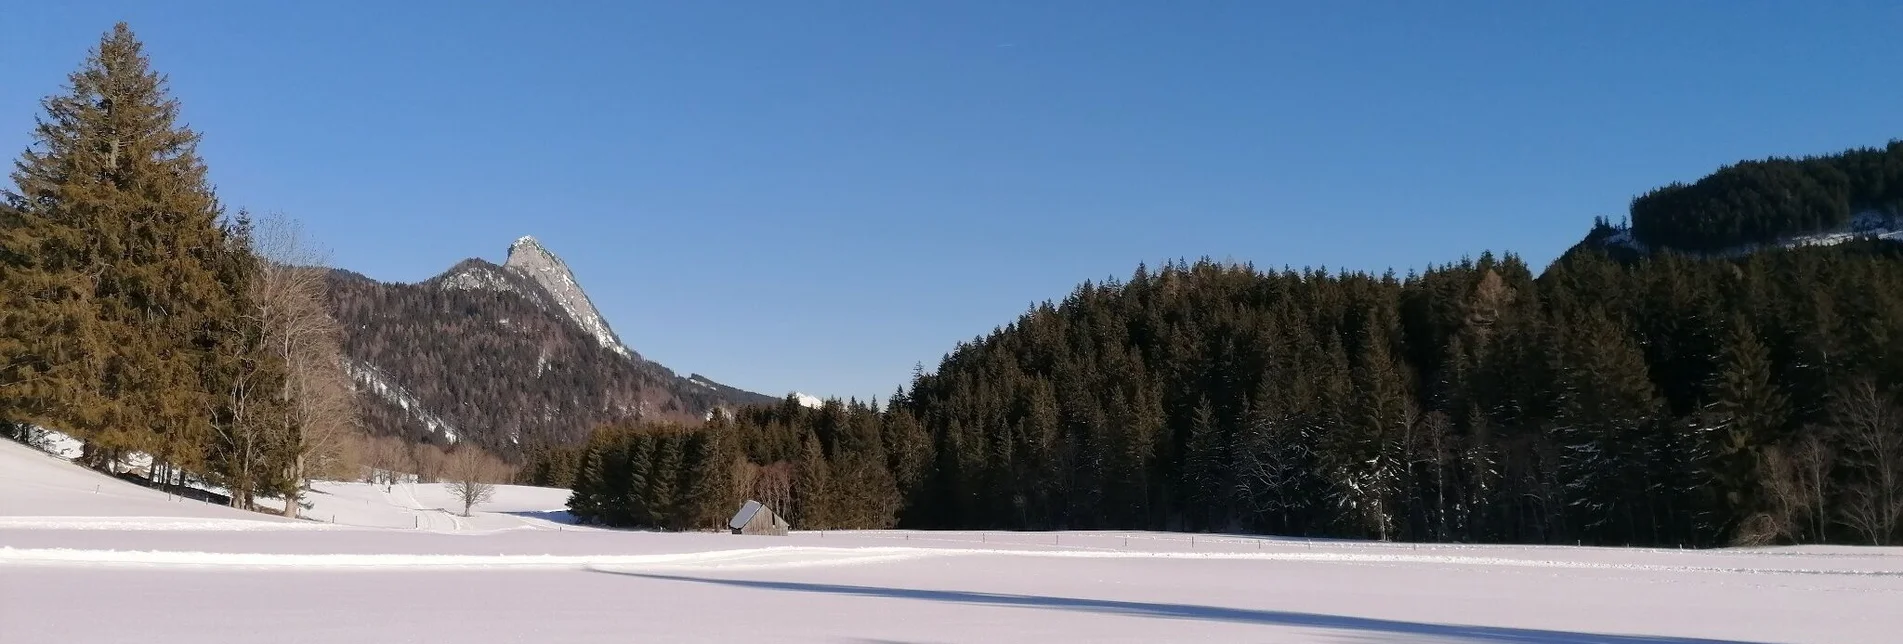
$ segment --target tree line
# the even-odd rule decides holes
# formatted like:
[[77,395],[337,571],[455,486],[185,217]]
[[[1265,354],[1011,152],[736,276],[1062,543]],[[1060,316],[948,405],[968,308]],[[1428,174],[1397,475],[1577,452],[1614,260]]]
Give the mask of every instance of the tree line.
[[[958,345],[931,374],[922,371],[884,404],[834,401],[810,410],[791,400],[717,419],[707,431],[730,433],[742,458],[707,463],[803,528],[1169,529],[1425,541],[1707,546],[1741,543],[1899,543],[1903,526],[1903,246],[1870,241],[1829,248],[1768,251],[1737,259],[1701,259],[1665,254],[1621,262],[1592,249],[1572,252],[1536,277],[1517,257],[1488,255],[1410,275],[1258,269],[1204,261],[1138,269],[1130,280],[1083,284],[1060,303],[1043,303],[994,333]],[[564,449],[534,455],[525,481],[561,485]]]
[[200,135],[179,123],[180,108],[133,34],[122,22],[105,35],[59,94],[46,97],[28,149],[15,162],[0,210],[0,424],[11,438],[27,439],[47,427],[83,440],[82,464],[114,472],[133,452],[149,455],[153,464],[142,473],[153,485],[185,485],[188,476],[228,489],[230,505],[250,508],[262,497],[286,498],[284,513],[295,516],[301,487],[310,477],[335,471],[339,456],[354,439],[353,393],[339,363],[340,330],[325,309],[322,268],[294,222],[281,217],[255,218],[242,211],[230,216],[215,193],[197,149]]
[[1773,243],[1784,237],[1842,229],[1859,213],[1869,212],[1894,220],[1903,215],[1903,141],[1891,141],[1886,147],[1852,149],[1837,154],[1796,159],[1778,158],[1742,162],[1723,168],[1692,184],[1674,183],[1635,198],[1630,207],[1631,227],[1635,239],[1652,247],[1704,252],[1721,251],[1745,245]]
[[780,404],[717,411],[700,426],[632,421],[602,427],[580,446],[546,446],[530,451],[517,479],[522,484],[572,488],[570,511],[583,521],[618,526],[682,529],[719,528],[746,498],[757,499],[801,526],[813,529],[893,526],[904,499],[904,490],[919,483],[927,465],[923,458],[929,439],[919,426],[870,403],[830,401],[818,408],[807,408],[791,396]]

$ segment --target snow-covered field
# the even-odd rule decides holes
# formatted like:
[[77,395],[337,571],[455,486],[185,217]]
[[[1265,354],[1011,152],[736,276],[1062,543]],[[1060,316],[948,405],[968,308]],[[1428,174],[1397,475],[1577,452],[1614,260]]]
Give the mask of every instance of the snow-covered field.
[[1397,642],[1689,644],[1699,642],[1903,642],[1903,549],[1825,548],[1704,551],[1501,546],[1432,546],[1152,533],[825,532],[778,537],[614,531],[569,525],[562,490],[509,487],[469,518],[450,516],[448,493],[432,485],[319,484],[306,520],[290,520],[181,500],[83,469],[19,445],[0,441],[0,642],[776,642]]

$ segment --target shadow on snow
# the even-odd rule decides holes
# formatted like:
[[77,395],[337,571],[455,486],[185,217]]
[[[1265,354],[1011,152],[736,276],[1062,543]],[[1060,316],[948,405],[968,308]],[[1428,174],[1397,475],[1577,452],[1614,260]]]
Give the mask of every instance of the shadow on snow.
[[1500,627],[1425,623],[1347,616],[1209,606],[942,590],[929,590],[795,582],[705,578],[596,569],[591,572],[659,580],[698,583],[757,589],[944,602],[960,604],[1065,610],[1125,616],[1213,621],[1250,624],[1359,631],[1366,634],[1442,638],[1479,644],[1751,644],[1738,641],[1662,636],[1601,634]]

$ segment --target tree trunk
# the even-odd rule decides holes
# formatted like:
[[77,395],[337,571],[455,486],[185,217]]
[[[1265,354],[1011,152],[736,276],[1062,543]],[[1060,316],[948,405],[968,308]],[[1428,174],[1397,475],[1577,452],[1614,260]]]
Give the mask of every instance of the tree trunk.
[[294,519],[298,517],[299,504],[304,481],[303,477],[304,465],[304,455],[300,453],[293,458],[291,466],[289,491],[285,495],[284,508],[281,514],[285,517]]

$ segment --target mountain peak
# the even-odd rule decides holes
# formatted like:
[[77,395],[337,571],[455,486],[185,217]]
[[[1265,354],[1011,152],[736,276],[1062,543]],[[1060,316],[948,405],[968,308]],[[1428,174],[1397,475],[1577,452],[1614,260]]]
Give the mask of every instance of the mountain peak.
[[639,359],[639,355],[622,343],[596,308],[566,264],[533,237],[525,235],[512,242],[503,266],[522,274],[541,287],[572,321],[595,338],[600,345],[630,359]]
[[538,254],[544,258],[560,263],[560,261],[536,239],[528,234],[518,238],[509,246],[508,257],[505,261],[505,265],[511,265],[521,261],[533,261],[528,258]]

